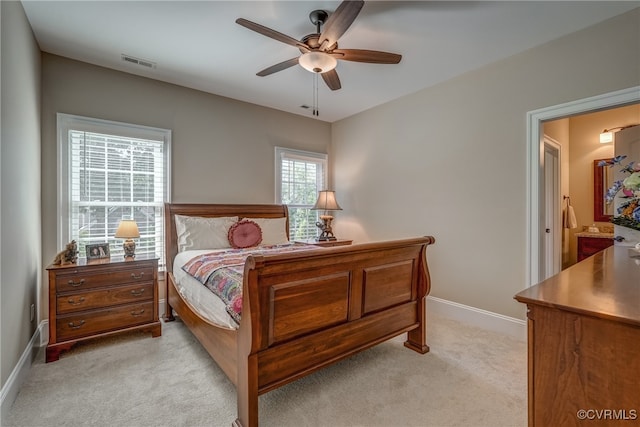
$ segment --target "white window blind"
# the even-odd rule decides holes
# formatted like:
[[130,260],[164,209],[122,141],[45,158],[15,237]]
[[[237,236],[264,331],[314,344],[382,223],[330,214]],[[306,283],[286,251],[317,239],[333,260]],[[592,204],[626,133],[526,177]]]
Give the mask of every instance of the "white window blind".
[[288,204],[289,216],[289,232],[291,240],[301,240],[316,237],[319,229],[315,225],[318,219],[318,212],[311,209],[317,200],[318,192],[325,189],[326,182],[327,154],[302,151],[276,147],[276,191],[277,203]]
[[62,157],[61,166],[64,192],[61,198],[61,245],[72,239],[77,241],[80,256],[85,256],[85,244],[109,242],[112,259],[123,255],[122,240],[113,237],[121,219],[135,219],[141,236],[136,241],[136,254],[158,257],[162,266],[164,262],[164,240],[163,203],[168,200],[169,154],[170,131],[60,114],[59,119],[59,135]]

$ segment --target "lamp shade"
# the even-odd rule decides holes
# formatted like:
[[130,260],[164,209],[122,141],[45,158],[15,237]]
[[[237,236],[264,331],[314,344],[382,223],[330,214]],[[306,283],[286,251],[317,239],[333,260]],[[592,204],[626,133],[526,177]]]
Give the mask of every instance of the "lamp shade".
[[330,210],[343,210],[338,204],[335,197],[335,191],[323,190],[319,191],[318,198],[315,205],[312,209],[315,210],[323,210],[327,211]]
[[135,238],[139,238],[140,236],[137,224],[134,220],[121,220],[114,237],[118,238],[129,239]]
[[307,70],[314,73],[324,73],[333,70],[337,65],[337,60],[329,54],[322,52],[315,51],[311,51],[303,54],[300,56],[298,61],[301,66]]

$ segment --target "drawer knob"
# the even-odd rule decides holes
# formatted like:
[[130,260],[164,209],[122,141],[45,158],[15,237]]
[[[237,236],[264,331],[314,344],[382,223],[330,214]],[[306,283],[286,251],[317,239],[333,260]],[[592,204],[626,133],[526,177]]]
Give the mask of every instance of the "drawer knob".
[[81,297],[77,300],[79,301],[75,301],[73,298],[69,298],[68,300],[68,303],[71,305],[79,305],[86,301],[84,297]]
[[77,325],[75,322],[69,322],[68,325],[71,329],[78,329],[82,327],[85,323],[85,321],[84,320],[80,320]]
[[77,287],[83,285],[85,281],[85,279],[81,279],[77,282],[74,282],[73,278],[72,280],[71,278],[68,282],[69,285],[73,287]]
[[134,279],[139,279],[143,278],[144,274],[144,272],[142,272],[138,275],[134,274],[136,273],[131,273],[131,277]]
[[143,315],[145,311],[145,309],[140,309],[142,310],[135,311],[131,311],[130,314],[135,317],[137,317]]
[[145,290],[144,288],[136,290],[131,290],[131,294],[134,296],[139,296],[143,295],[143,294]]

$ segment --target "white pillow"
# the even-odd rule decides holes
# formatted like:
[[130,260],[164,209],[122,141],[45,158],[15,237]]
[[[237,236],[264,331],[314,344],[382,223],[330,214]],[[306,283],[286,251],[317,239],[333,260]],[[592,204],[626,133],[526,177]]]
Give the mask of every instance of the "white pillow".
[[228,232],[231,226],[238,221],[239,217],[219,217],[211,218],[179,215],[175,215],[176,230],[178,239],[178,251],[181,252],[188,250],[209,249],[219,249],[231,247],[228,238]]
[[271,245],[284,244],[289,242],[286,230],[286,218],[282,217],[283,218],[247,218],[258,224],[262,231],[262,240],[261,245]]

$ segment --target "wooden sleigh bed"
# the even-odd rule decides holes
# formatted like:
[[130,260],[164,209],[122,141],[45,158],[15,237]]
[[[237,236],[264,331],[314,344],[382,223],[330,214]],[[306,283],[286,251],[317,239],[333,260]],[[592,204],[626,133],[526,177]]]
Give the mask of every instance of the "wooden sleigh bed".
[[232,425],[238,427],[258,426],[258,396],[363,350],[407,332],[406,347],[422,354],[427,353],[425,299],[431,288],[425,249],[436,240],[430,236],[410,239],[317,249],[289,254],[249,256],[244,266],[242,315],[238,329],[217,325],[200,315],[177,289],[173,272],[173,261],[178,252],[175,215],[206,217],[238,216],[242,218],[286,218],[288,231],[288,211],[285,205],[165,204],[167,310],[165,320],[174,320],[174,311],[234,384],[237,391],[237,418]]

